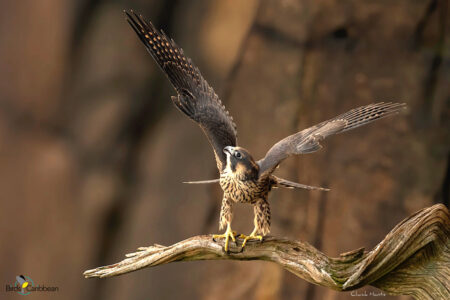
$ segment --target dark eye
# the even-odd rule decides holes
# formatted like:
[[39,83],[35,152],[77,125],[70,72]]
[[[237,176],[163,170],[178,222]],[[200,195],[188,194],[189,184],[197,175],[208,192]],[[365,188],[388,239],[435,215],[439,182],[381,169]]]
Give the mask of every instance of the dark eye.
[[236,151],[234,155],[236,158],[241,159],[242,157],[241,153]]

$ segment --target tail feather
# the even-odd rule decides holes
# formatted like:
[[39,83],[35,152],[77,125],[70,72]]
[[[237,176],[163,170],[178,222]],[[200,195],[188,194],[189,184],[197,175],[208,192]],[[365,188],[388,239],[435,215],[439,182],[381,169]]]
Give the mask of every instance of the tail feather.
[[194,181],[190,181],[184,182],[182,183],[189,184],[204,184],[219,183],[220,179],[213,179],[211,180]]
[[293,189],[302,189],[313,190],[330,191],[330,189],[321,187],[311,186],[298,183],[286,180],[272,175],[271,177],[273,178],[274,182],[274,187],[279,187]]

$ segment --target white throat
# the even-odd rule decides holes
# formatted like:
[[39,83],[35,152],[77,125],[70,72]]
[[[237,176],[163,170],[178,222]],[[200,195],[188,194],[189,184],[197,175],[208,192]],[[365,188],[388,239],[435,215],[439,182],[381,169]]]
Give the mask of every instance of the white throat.
[[231,175],[233,173],[231,169],[231,164],[230,157],[231,157],[229,153],[226,153],[226,166],[222,172],[221,175],[223,174],[224,175]]

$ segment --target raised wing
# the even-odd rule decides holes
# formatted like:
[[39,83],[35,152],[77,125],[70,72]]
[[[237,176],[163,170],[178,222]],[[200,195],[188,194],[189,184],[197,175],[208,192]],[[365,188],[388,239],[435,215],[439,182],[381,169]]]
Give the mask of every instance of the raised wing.
[[128,12],[124,11],[127,17],[127,20],[147,49],[153,58],[164,72],[179,95],[171,98],[176,107],[194,121],[202,128],[214,150],[217,166],[220,172],[225,167],[226,163],[226,156],[223,152],[224,146],[237,146],[237,134],[236,127],[232,118],[214,91],[205,80],[196,66],[192,63],[191,59],[185,56],[183,50],[175,44],[173,40],[168,38],[164,33],[157,30],[151,22],[146,22],[141,15],[138,15],[132,11]]
[[397,113],[407,106],[403,103],[382,103],[372,104],[353,109],[332,119],[328,120],[287,137],[275,144],[267,153],[265,157],[257,162],[260,167],[259,176],[271,174],[278,165],[286,158],[292,155],[295,155],[314,152],[322,148],[319,142],[330,135],[344,132],[364,125],[374,121]]

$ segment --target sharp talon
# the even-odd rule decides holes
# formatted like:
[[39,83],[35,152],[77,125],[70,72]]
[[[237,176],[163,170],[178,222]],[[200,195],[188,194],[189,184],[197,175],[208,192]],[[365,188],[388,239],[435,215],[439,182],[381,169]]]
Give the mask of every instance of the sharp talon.
[[228,223],[227,228],[227,229],[224,234],[221,234],[213,235],[213,241],[216,242],[215,238],[216,239],[225,239],[225,244],[223,249],[227,254],[231,253],[229,251],[229,244],[230,238],[236,245],[236,240],[235,238],[236,232],[232,231],[230,226]]
[[242,234],[239,236],[245,240],[243,242],[241,248],[242,252],[243,250],[243,249],[246,245],[248,240],[252,239],[255,240],[260,240],[258,241],[262,242],[263,236],[261,235],[256,235],[256,231],[254,231],[248,236],[246,236]]

